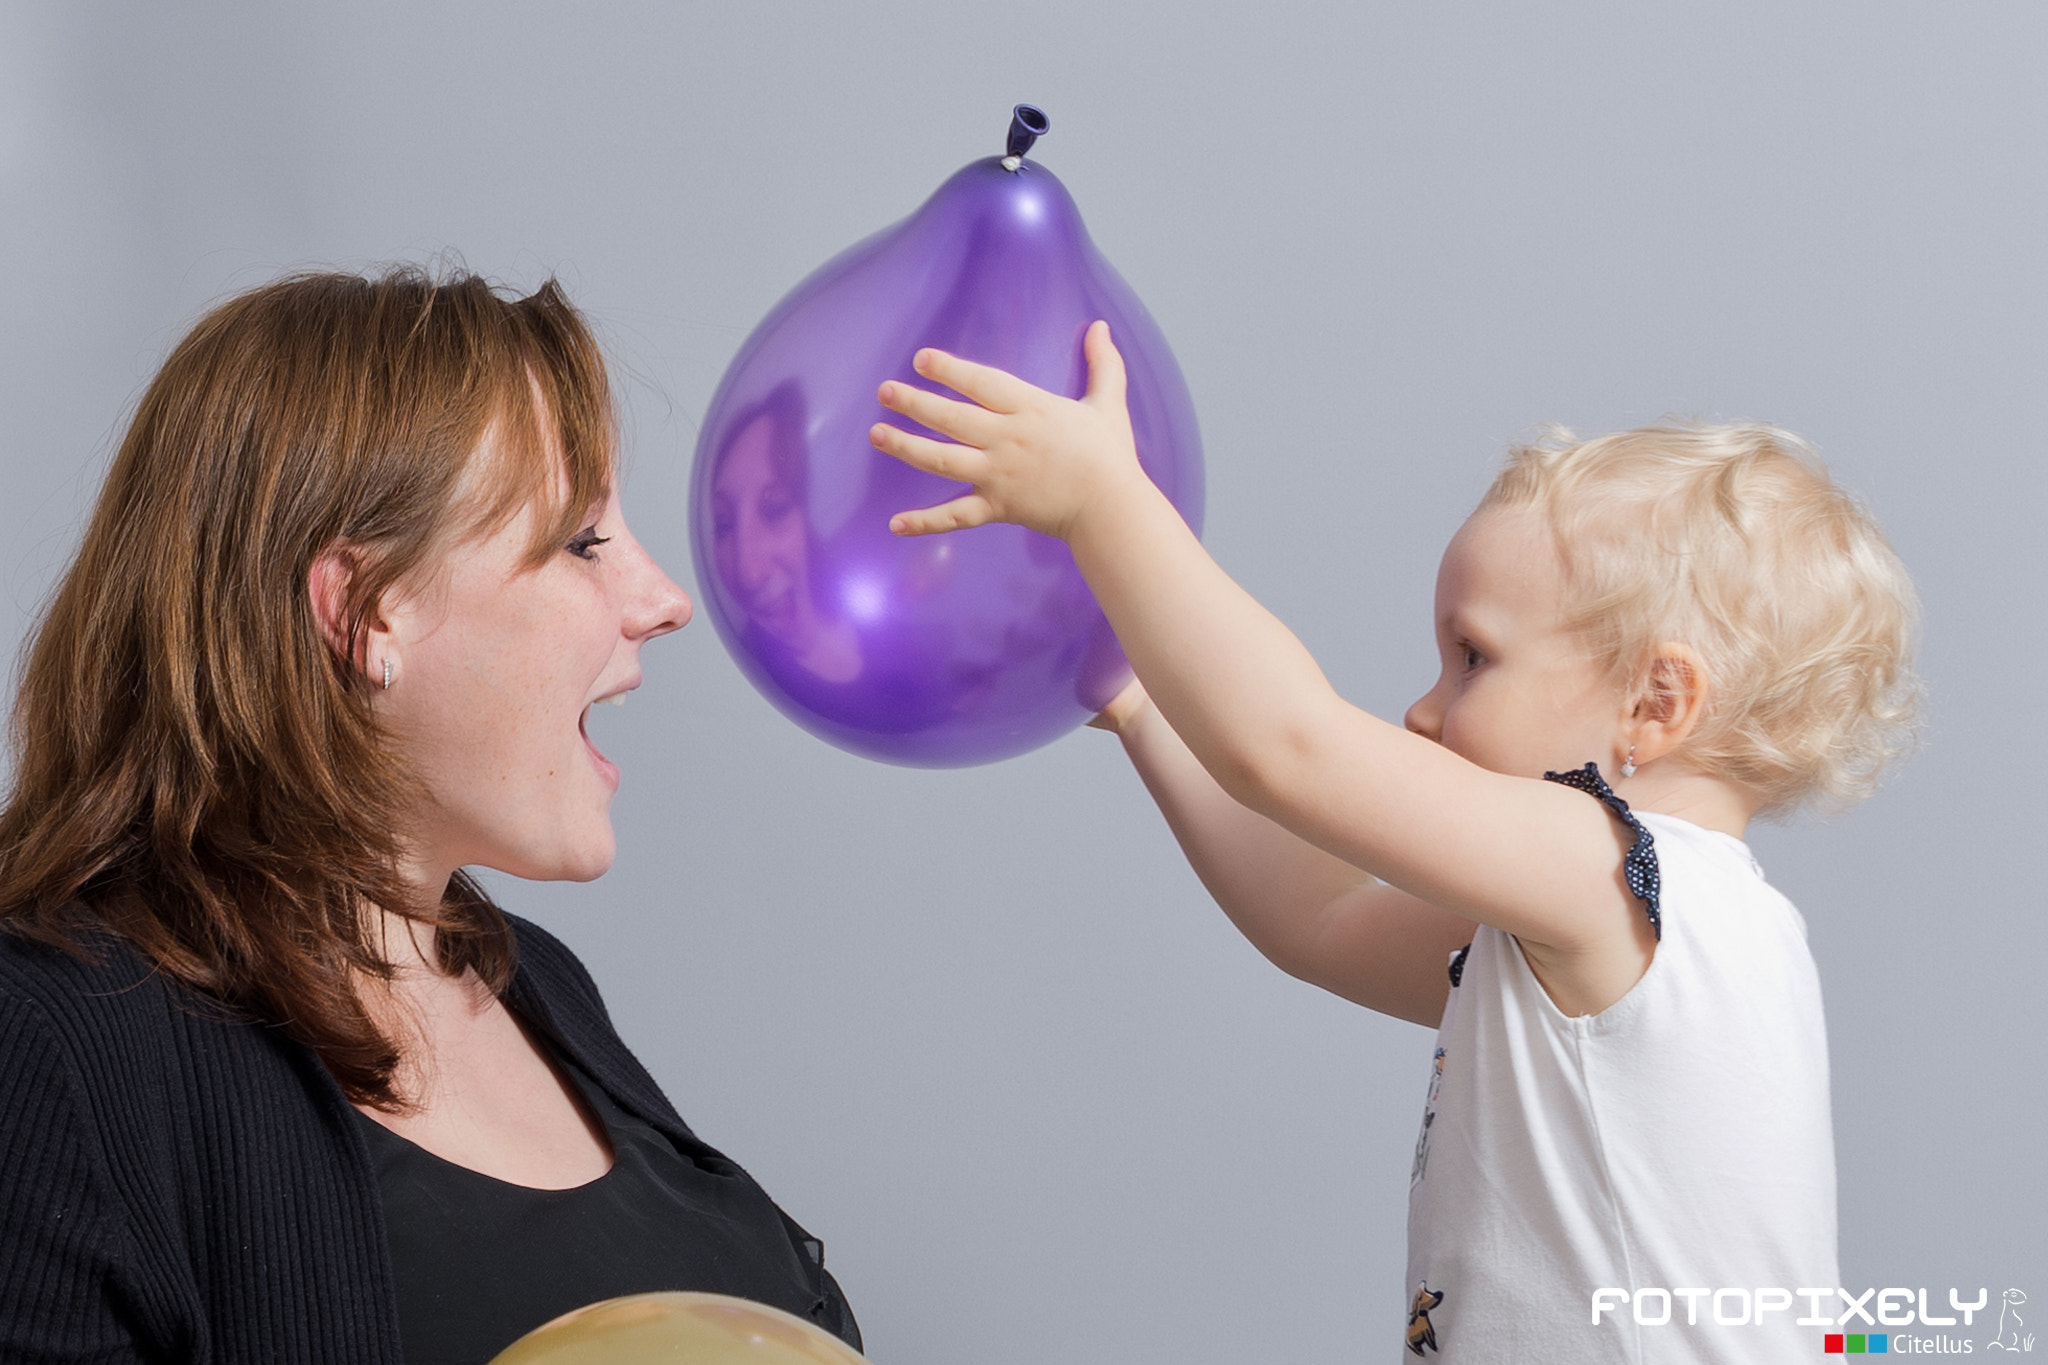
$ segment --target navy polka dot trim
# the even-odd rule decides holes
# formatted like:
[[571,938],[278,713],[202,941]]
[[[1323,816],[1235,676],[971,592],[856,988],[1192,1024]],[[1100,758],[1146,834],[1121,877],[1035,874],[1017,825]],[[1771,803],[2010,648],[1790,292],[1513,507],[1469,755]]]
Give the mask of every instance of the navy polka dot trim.
[[1449,962],[1448,973],[1451,986],[1455,988],[1461,985],[1462,973],[1472,945],[1468,942],[1456,952]]
[[1616,795],[1601,776],[1596,763],[1589,761],[1583,768],[1562,773],[1546,772],[1543,778],[1586,792],[1606,804],[1622,822],[1636,833],[1635,844],[1624,857],[1623,867],[1625,879],[1630,890],[1644,905],[1655,935],[1661,941],[1660,872],[1652,835],[1630,810],[1625,800]]

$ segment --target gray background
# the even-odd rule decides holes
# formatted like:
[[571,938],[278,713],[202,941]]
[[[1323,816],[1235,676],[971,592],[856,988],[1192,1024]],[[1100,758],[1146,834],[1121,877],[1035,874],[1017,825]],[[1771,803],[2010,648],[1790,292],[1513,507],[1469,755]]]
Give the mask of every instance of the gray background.
[[[1392,717],[1432,676],[1428,605],[1435,560],[1507,441],[1549,420],[1596,432],[1676,414],[1774,419],[1810,437],[1884,519],[1924,592],[1932,719],[1925,748],[1880,796],[1844,819],[1757,832],[1758,855],[1807,914],[1831,1009],[1845,1284],[2043,1289],[2044,936],[2032,830],[2043,816],[2043,441],[2048,20],[2038,6],[1314,4],[544,4],[126,5],[0,0],[0,656],[10,658],[72,546],[123,414],[167,347],[205,304],[289,268],[445,257],[525,287],[556,271],[599,323],[626,379],[636,529],[687,587],[684,492],[696,421],[742,336],[789,286],[844,245],[906,214],[957,165],[996,150],[1012,101],[1039,101],[1055,122],[1040,151],[1175,344],[1195,395],[1210,457],[1209,541],[1222,563],[1299,630],[1348,697]],[[1206,901],[1110,738],[1089,731],[995,768],[906,772],[848,758],[799,732],[753,695],[703,622],[649,651],[649,686],[593,727],[626,767],[617,868],[594,886],[499,885],[507,904],[558,929],[590,962],[629,1038],[688,1115],[823,1237],[883,1362],[1210,1361],[1387,1358],[1401,1318],[1405,1181],[1429,1057],[1428,1033],[1327,999],[1264,965]]]

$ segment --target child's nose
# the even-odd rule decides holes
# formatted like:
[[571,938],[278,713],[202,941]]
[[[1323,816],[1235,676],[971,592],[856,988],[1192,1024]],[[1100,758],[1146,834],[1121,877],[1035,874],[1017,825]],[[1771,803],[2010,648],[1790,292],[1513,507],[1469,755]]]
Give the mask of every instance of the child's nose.
[[1410,706],[1404,716],[1404,725],[1407,730],[1435,742],[1441,742],[1442,709],[1437,700],[1437,689],[1433,688]]

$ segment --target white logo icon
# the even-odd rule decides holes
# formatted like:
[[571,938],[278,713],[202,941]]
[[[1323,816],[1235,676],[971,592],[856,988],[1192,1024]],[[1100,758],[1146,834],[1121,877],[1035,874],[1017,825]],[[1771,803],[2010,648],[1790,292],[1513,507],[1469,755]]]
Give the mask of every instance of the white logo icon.
[[[2027,1303],[2027,1294],[2016,1288],[2008,1288],[2003,1296],[1998,1324],[1998,1335],[1986,1348],[2014,1351],[2032,1351],[2036,1337],[2029,1332],[2022,1341],[2019,1330],[2024,1321],[2016,1310],[2018,1305]],[[2012,1325],[2008,1330],[2008,1320]]]

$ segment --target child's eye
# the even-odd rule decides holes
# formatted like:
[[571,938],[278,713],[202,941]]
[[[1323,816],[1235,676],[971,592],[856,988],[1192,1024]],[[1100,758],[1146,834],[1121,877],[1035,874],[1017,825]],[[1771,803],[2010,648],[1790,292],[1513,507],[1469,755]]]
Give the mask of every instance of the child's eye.
[[1460,648],[1463,667],[1467,672],[1474,670],[1485,662],[1485,656],[1474,646],[1469,643],[1461,643]]
[[572,554],[585,560],[596,560],[595,548],[608,542],[609,538],[598,536],[594,526],[585,528],[574,537],[565,548]]

